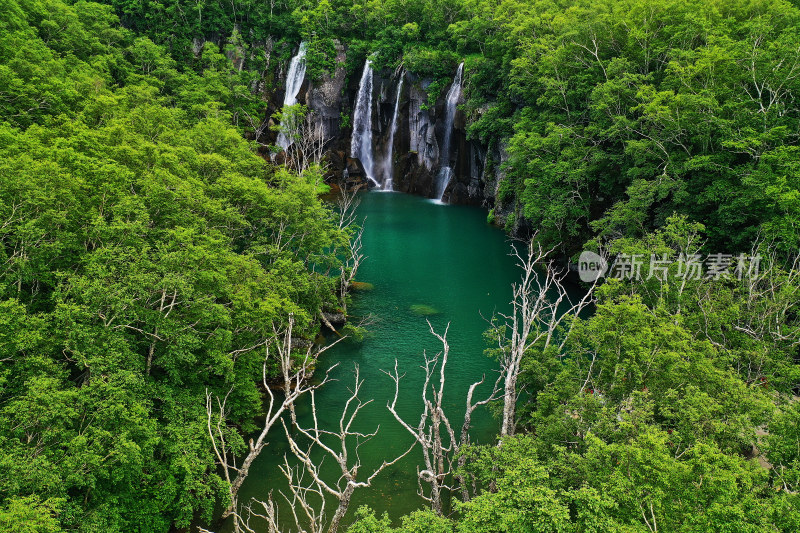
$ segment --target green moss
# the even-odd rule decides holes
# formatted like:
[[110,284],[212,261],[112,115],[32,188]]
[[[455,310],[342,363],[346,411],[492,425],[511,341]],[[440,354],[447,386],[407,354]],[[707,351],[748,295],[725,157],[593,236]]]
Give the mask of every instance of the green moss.
[[410,311],[415,314],[421,316],[429,316],[439,314],[439,311],[435,308],[431,306],[423,304],[415,304],[410,306]]

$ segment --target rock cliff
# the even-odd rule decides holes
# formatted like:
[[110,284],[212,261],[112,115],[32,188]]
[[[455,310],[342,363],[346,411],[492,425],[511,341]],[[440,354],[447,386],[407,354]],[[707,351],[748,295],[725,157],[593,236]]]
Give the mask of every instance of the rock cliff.
[[[434,104],[429,106],[429,88],[433,81],[401,69],[394,71],[385,69],[373,72],[371,115],[370,119],[376,175],[391,172],[393,190],[429,197],[434,197],[436,176],[445,158],[440,152],[445,132],[445,87]],[[336,48],[336,69],[319,80],[305,80],[297,96],[298,102],[308,106],[326,139],[327,177],[334,182],[345,178],[368,186],[360,160],[350,157],[353,114],[359,89],[360,70],[347,72],[347,48],[339,43]],[[453,122],[450,161],[453,173],[442,199],[447,203],[478,205],[492,210],[497,223],[505,223],[505,218],[514,216],[513,208],[497,200],[499,183],[503,178],[501,163],[508,157],[503,146],[490,151],[478,141],[466,139],[467,122],[463,112],[459,108]],[[267,105],[266,117],[270,117],[281,105],[285,85],[286,65],[273,64],[263,75],[270,78],[270,82],[259,85]],[[259,142],[263,145],[274,144],[276,135],[267,127],[260,132]],[[395,135],[391,136],[391,127],[396,107],[397,111]],[[392,138],[393,150],[387,149]]]

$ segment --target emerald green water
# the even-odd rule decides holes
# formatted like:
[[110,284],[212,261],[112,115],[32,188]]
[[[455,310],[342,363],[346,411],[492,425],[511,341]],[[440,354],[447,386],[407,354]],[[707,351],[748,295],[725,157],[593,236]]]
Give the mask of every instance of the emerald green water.
[[[322,425],[335,429],[353,382],[353,366],[358,363],[363,381],[362,400],[375,400],[361,411],[357,422],[358,430],[371,432],[380,427],[377,436],[360,448],[361,479],[365,479],[384,459],[391,460],[409,447],[414,438],[396,422],[385,406],[394,392],[394,384],[380,369],[393,369],[396,358],[401,372],[406,374],[401,383],[399,411],[412,426],[417,426],[422,409],[421,398],[423,351],[436,354],[442,346],[429,332],[426,317],[440,333],[450,323],[448,340],[451,347],[445,396],[446,412],[457,432],[461,429],[467,387],[486,373],[487,381],[479,391],[486,393],[496,377],[497,363],[485,356],[482,335],[488,325],[486,321],[495,311],[506,311],[511,297],[511,285],[520,275],[508,253],[511,248],[504,233],[486,223],[486,212],[478,208],[438,205],[422,198],[396,193],[365,192],[357,212],[366,219],[363,241],[366,258],[359,271],[358,280],[374,284],[374,290],[355,292],[349,311],[356,316],[372,315],[369,336],[361,343],[343,341],[322,356],[318,369],[340,363],[331,375],[338,380],[317,392],[318,417]],[[384,470],[373,482],[372,488],[357,488],[345,524],[349,524],[357,508],[365,503],[381,513],[387,511],[393,520],[426,504],[417,494],[416,465],[422,463],[419,447],[400,462]],[[240,504],[253,497],[265,500],[271,489],[280,502],[278,491],[287,486],[277,466],[290,451],[282,428],[275,428],[268,446],[257,461],[240,493]],[[496,420],[485,410],[475,412],[472,441],[492,443],[499,428]],[[311,427],[309,398],[304,398],[298,406],[299,424]],[[324,472],[330,485],[339,477],[331,458],[326,458]],[[279,510],[286,528],[293,530],[289,508],[285,505]],[[422,317],[413,306],[428,306],[437,313]],[[326,515],[330,518],[335,508],[330,502]]]

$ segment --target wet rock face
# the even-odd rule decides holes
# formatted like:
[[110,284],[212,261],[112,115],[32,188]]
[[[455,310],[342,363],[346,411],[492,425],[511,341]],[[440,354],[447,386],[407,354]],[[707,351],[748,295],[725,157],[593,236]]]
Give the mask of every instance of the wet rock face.
[[337,42],[336,47],[337,54],[336,59],[337,65],[332,77],[326,73],[318,83],[309,83],[304,100],[307,106],[316,113],[317,119],[322,128],[324,137],[328,139],[335,139],[342,134],[341,121],[343,97],[346,78],[345,62],[346,55],[344,46]]
[[202,38],[195,37],[192,41],[192,52],[195,57],[200,57],[205,46],[205,42]]
[[409,151],[416,154],[419,166],[431,171],[437,167],[439,162],[439,144],[436,134],[436,116],[432,117],[429,109],[425,109],[428,96],[425,90],[430,84],[430,80],[419,81],[414,75],[409,75],[410,87],[408,99]]
[[[402,108],[404,122],[399,130],[404,132],[395,148],[399,155],[396,172],[395,190],[431,197],[435,194],[437,176],[440,166],[447,164],[440,150],[445,132],[444,118],[445,114],[444,91],[435,105],[430,109],[425,109],[428,97],[425,89],[430,82],[420,81],[410,74],[405,78],[410,81],[407,101]],[[460,108],[455,115],[451,140],[450,162],[453,166],[453,176],[445,191],[443,199],[450,203],[475,205],[491,207],[494,196],[485,193],[494,188],[486,188],[486,179],[495,180],[494,176],[485,176],[486,148],[476,141],[468,141],[466,137],[466,118]]]
[[[459,140],[458,153],[453,181],[447,191],[450,203],[461,204],[478,205],[483,206],[487,200],[486,191],[486,178],[484,172],[486,160],[486,149],[475,141],[467,141],[463,131],[456,130]],[[492,181],[494,176],[488,176]],[[494,193],[489,197],[494,198]]]
[[[445,87],[435,105],[428,107],[428,89],[432,81],[404,71],[376,70],[373,74],[372,112],[371,119],[376,179],[391,171],[394,190],[429,197],[436,195],[436,178],[443,161],[440,153],[445,129]],[[336,181],[345,178],[350,184],[365,180],[361,162],[349,156],[352,131],[352,116],[359,87],[359,69],[348,77],[346,69],[346,48],[337,42],[337,67],[333,73],[313,82],[306,79],[298,95],[298,102],[308,105],[327,139],[325,159],[328,179]],[[499,183],[503,178],[499,167],[507,155],[501,147],[489,152],[480,142],[466,138],[466,116],[459,109],[454,117],[449,161],[453,169],[453,176],[442,197],[448,203],[477,205],[489,208],[494,207]],[[280,105],[278,95],[263,91],[263,96],[269,103],[269,117]],[[281,78],[281,70],[271,65],[278,74],[265,72],[263,77],[273,76],[279,91],[286,81]],[[513,216],[513,206],[499,206],[495,210],[495,217]],[[397,108],[395,136],[390,136],[395,104]],[[388,157],[390,138],[393,144],[391,162]],[[402,75],[403,81],[398,101],[398,83]],[[266,132],[261,142],[270,141],[270,134]]]

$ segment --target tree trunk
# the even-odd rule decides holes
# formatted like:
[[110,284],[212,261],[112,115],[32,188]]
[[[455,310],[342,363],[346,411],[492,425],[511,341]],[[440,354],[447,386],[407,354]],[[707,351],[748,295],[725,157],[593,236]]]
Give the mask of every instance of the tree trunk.
[[339,504],[331,522],[328,533],[337,533],[341,521],[348,509],[352,495],[356,486],[349,482],[339,498]]
[[245,458],[236,476],[230,485],[231,505],[222,513],[222,519],[225,519],[233,513],[238,500],[238,492],[249,474],[249,469],[253,462],[259,455],[264,445],[251,448],[249,453]]
[[516,390],[517,376],[516,371],[509,371],[505,381],[504,394],[504,403],[502,424],[501,431],[501,437],[508,436],[513,436],[515,432],[515,417],[517,394]]
[[146,362],[146,375],[150,377],[152,362],[153,358],[155,349],[155,342],[152,342],[149,347],[148,352],[148,354]]

